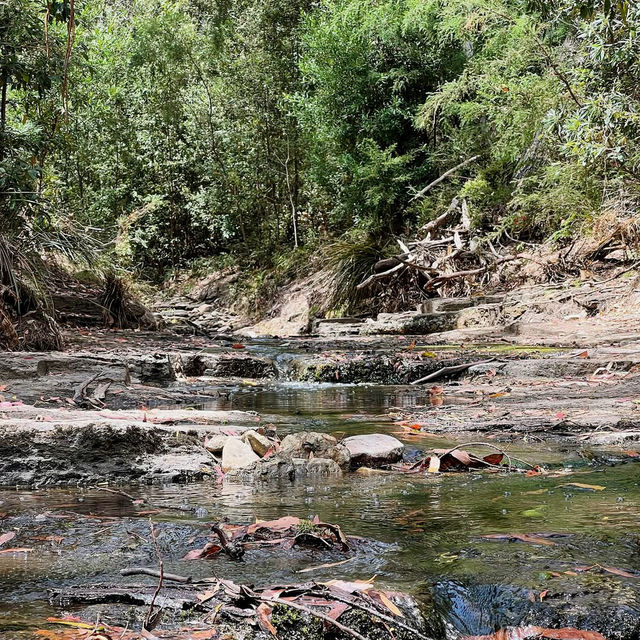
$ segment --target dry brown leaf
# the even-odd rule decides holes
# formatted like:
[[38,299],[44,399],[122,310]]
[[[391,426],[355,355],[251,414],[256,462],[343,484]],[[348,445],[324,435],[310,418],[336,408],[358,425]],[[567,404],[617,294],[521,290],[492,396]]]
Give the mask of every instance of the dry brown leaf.
[[258,607],[256,611],[258,624],[263,631],[271,633],[275,637],[277,638],[277,631],[275,627],[270,620],[273,609],[274,608],[265,603],[261,603]]

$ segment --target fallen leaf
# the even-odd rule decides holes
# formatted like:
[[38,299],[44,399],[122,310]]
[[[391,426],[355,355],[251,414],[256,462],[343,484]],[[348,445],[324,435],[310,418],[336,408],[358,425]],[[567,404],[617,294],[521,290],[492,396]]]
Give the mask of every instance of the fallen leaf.
[[441,463],[440,458],[436,455],[432,455],[429,460],[428,473],[438,473],[440,469]]
[[366,591],[373,588],[373,582],[376,576],[366,581],[357,580],[353,581],[331,580],[325,583],[319,583],[330,587],[334,587],[346,592],[351,593],[359,591]]
[[233,349],[244,349],[246,348],[244,344],[239,343],[235,343],[231,345],[232,350]]
[[410,351],[411,351],[415,348],[416,344],[416,340],[412,340],[412,342],[407,346],[407,350]]
[[326,614],[329,617],[334,620],[338,619],[340,615],[351,608],[347,603],[337,602],[332,605],[330,609]]
[[539,596],[539,600],[541,601],[545,598],[548,593],[548,590],[545,590],[541,592]]
[[258,521],[250,525],[247,529],[247,535],[254,535],[257,533],[273,533],[282,534],[289,531],[300,524],[300,518],[292,516],[285,516],[276,520],[268,521]]
[[256,611],[258,624],[263,631],[271,633],[275,637],[277,638],[277,631],[275,627],[270,620],[273,609],[274,608],[265,603],[261,603],[258,607]]
[[74,627],[80,629],[93,629],[96,627],[95,623],[92,624],[83,622],[80,618],[76,618],[68,616],[64,618],[47,617],[47,622],[57,624]]
[[533,544],[538,544],[548,546],[554,546],[557,544],[548,539],[541,534],[536,535],[528,534],[488,534],[480,536],[484,539],[507,541],[511,542],[518,541]]
[[586,489],[596,491],[600,491],[605,490],[606,487],[601,485],[594,485],[576,482],[568,482],[558,486],[564,487],[562,486],[572,486],[578,488]]
[[603,565],[602,569],[607,572],[618,576],[637,579],[640,578],[640,574],[636,573],[632,573],[628,571],[621,569],[610,567],[604,567]]
[[201,559],[213,556],[218,554],[222,549],[222,547],[214,543],[208,543],[201,549],[195,549],[188,552],[181,560],[192,560]]
[[[385,594],[384,592],[376,592],[376,595],[385,607],[390,611],[397,617],[404,617],[403,613],[400,610]],[[369,593],[370,597],[373,594]]]
[[15,532],[8,532],[1,535],[0,536],[0,546],[11,540],[16,536]]

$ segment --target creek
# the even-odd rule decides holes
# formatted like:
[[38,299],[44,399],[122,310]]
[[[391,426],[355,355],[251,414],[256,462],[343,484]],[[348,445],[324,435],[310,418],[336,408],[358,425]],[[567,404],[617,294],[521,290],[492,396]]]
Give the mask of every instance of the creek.
[[[385,474],[366,476],[352,473],[336,479],[250,486],[227,482],[123,488],[145,505],[135,505],[124,496],[89,488],[3,491],[0,495],[1,529],[27,531],[31,552],[0,553],[0,637],[8,640],[30,638],[47,616],[70,611],[48,602],[47,589],[90,583],[118,583],[120,569],[134,565],[155,566],[152,550],[139,541],[148,535],[148,516],[158,524],[166,571],[197,577],[215,575],[239,582],[261,585],[337,578],[349,580],[374,578],[382,587],[407,591],[443,620],[447,637],[491,633],[504,626],[525,621],[538,624],[572,621],[578,626],[597,624],[598,613],[614,617],[607,622],[615,632],[615,615],[637,612],[640,557],[637,537],[640,499],[638,464],[594,465],[572,445],[522,440],[503,445],[507,453],[547,467],[551,473],[538,476],[485,472],[421,475]],[[425,389],[401,386],[282,383],[221,385],[219,399],[198,408],[254,410],[277,427],[279,435],[313,429],[340,436],[375,432],[394,433],[413,450],[453,446],[461,442],[439,437],[400,434],[385,412],[394,407],[412,407],[429,401]],[[371,542],[346,563],[303,573],[299,571],[341,559],[322,551],[289,552],[251,551],[241,563],[222,557],[193,561],[180,559],[206,537],[208,523],[216,521],[243,522],[274,519],[286,514],[338,523],[347,534],[366,537]],[[482,535],[558,534],[533,544],[513,539],[487,539]],[[624,576],[601,568],[622,569]],[[456,398],[444,398],[455,409]]]

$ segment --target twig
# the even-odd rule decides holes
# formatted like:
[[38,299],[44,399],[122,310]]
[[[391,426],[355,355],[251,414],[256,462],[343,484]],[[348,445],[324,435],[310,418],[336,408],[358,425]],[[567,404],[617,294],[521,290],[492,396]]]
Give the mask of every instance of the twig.
[[433,380],[435,380],[450,374],[460,373],[474,366],[494,362],[495,358],[488,359],[479,361],[461,365],[451,366],[447,366],[440,369],[411,383],[413,385],[419,384]]
[[446,172],[418,192],[411,198],[410,202],[422,197],[432,188],[441,182],[453,173],[479,158],[479,155],[477,155],[467,159]]
[[143,625],[143,629],[151,631],[153,627],[150,627],[155,601],[162,588],[164,579],[164,566],[163,559],[158,546],[154,526],[150,517],[149,519],[150,531],[155,551],[159,564],[159,579],[158,584],[155,590],[146,616]]
[[421,233],[427,235],[433,231],[438,228],[448,219],[451,214],[458,206],[459,202],[457,198],[454,198],[445,212],[433,220],[429,222],[420,229]]
[[[120,575],[124,576],[139,575],[146,575],[159,578],[161,577],[161,572],[155,569],[144,567],[133,567],[120,570]],[[192,583],[192,576],[185,576],[169,573],[162,573],[162,578],[165,580],[183,583]]]
[[74,390],[74,395],[72,399],[75,405],[82,401],[86,399],[85,392],[89,385],[94,381],[101,378],[105,371],[105,369],[99,371],[95,374],[85,381],[79,384]]
[[359,640],[370,640],[353,629],[352,629],[323,613],[315,611],[302,605],[286,600],[282,600],[278,598],[266,598],[249,590],[253,597],[268,604],[287,606],[317,618],[335,627],[341,631]]
[[120,490],[116,490],[104,487],[96,486],[92,486],[88,489],[92,489],[111,493],[125,497],[134,502],[138,499],[125,492]]
[[629,267],[609,278],[600,281],[596,281],[595,284],[599,285],[604,284],[611,281],[616,279],[621,276],[639,267],[640,265],[640,261],[638,261]]
[[407,266],[396,257],[393,259],[398,260],[398,264],[390,269],[386,271],[379,273],[375,273],[371,275],[364,281],[357,285],[356,289],[360,290],[368,286],[372,282],[378,279],[383,278],[396,272]]

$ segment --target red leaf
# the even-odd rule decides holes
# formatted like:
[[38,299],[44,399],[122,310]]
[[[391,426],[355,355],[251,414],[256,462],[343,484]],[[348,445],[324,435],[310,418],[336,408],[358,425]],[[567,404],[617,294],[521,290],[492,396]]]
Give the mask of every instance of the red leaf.
[[494,453],[496,454],[491,454],[484,457],[483,459],[486,463],[497,466],[501,464],[501,463],[504,458],[504,454],[500,453]]
[[201,549],[197,549],[189,551],[182,559],[185,560],[192,560],[205,558],[210,557],[216,555],[220,552],[222,548],[218,545],[214,543],[208,543]]
[[636,579],[640,578],[640,574],[634,573],[621,569],[610,567],[602,567],[603,570],[609,573],[623,577],[632,578],[636,578]]
[[233,349],[245,349],[245,345],[240,343],[235,343],[231,345],[232,350]]
[[277,638],[277,631],[270,619],[273,608],[265,603],[261,603],[258,607],[256,611],[258,624],[263,631],[271,633],[275,637]]
[[254,535],[259,532],[263,534],[265,533],[272,533],[280,535],[289,531],[300,523],[300,518],[292,516],[284,516],[284,517],[271,521],[263,521],[254,523],[247,528],[247,535]]

